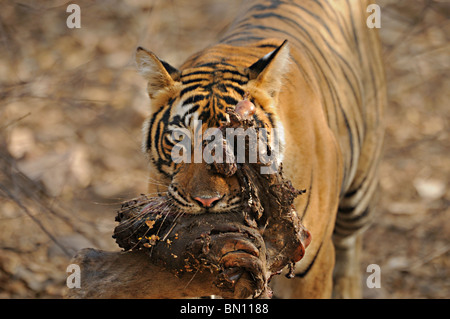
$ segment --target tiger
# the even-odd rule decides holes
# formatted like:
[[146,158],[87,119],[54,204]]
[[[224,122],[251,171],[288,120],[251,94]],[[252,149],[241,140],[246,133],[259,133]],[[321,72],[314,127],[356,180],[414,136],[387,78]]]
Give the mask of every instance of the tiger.
[[136,63],[139,72],[147,82],[147,92],[151,101],[151,111],[143,126],[143,150],[148,156],[150,164],[149,193],[167,194],[173,205],[188,214],[221,213],[241,206],[241,193],[237,180],[213,173],[205,162],[175,163],[170,154],[177,142],[173,137],[173,130],[187,128],[195,121],[201,121],[201,129],[220,126],[226,118],[225,110],[247,97],[255,106],[254,121],[259,126],[279,130],[280,148],[278,156],[283,165],[284,173],[297,189],[305,189],[306,193],[295,200],[299,218],[311,234],[312,240],[303,258],[295,266],[294,278],[288,279],[283,276],[275,276],[270,283],[276,298],[361,298],[362,284],[360,261],[363,234],[374,218],[374,207],[378,197],[378,173],[384,138],[383,113],[386,103],[385,78],[380,39],[376,28],[369,28],[366,23],[369,0],[257,0],[246,2],[226,31],[217,42],[192,55],[178,69],[151,52],[139,46],[136,52]]

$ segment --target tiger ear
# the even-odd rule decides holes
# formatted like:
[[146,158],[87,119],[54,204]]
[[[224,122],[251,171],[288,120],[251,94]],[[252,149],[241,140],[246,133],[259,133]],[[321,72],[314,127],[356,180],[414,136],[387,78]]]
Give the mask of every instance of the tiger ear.
[[249,76],[249,80],[254,80],[257,86],[267,91],[270,96],[274,97],[279,93],[284,75],[287,72],[290,61],[289,56],[289,47],[288,42],[286,39],[280,46],[257,61],[248,68]]
[[159,59],[156,55],[149,51],[148,51],[141,47],[137,47],[136,58],[137,67],[139,72],[148,82],[148,92],[151,98],[159,91],[164,88],[172,86],[179,80],[180,76],[180,71],[166,62]]

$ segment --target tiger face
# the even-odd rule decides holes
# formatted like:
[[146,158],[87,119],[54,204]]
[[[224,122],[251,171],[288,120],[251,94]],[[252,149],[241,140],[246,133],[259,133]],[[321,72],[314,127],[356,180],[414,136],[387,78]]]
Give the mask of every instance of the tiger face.
[[[204,160],[191,151],[181,162],[174,160],[173,150],[188,134],[194,144],[197,134],[202,136],[208,128],[219,127],[226,119],[225,111],[227,107],[233,107],[246,96],[257,107],[253,117],[257,127],[272,129],[283,127],[277,117],[275,110],[283,73],[286,69],[289,57],[287,43],[277,46],[264,46],[243,54],[244,58],[239,59],[231,53],[237,48],[221,45],[188,60],[180,71],[143,48],[138,48],[136,58],[138,69],[148,83],[147,89],[151,102],[152,113],[143,126],[143,151],[148,155],[151,165],[149,193],[164,193],[178,209],[191,214],[199,214],[209,212],[217,213],[235,210],[242,206],[241,190],[236,177],[225,177],[214,172]],[[222,52],[219,57],[215,52]],[[191,150],[197,146],[193,145]]]

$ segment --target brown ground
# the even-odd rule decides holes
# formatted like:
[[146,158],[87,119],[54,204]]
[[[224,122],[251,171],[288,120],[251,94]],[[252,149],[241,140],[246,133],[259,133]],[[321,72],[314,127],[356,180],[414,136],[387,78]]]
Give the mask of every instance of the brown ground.
[[[66,0],[38,2],[11,1],[1,5],[0,18],[0,298],[35,298],[60,297],[66,278],[67,254],[86,246],[112,250],[117,248],[112,238],[115,214],[120,202],[145,192],[147,162],[140,152],[141,124],[148,113],[148,102],[144,92],[145,84],[132,67],[135,46],[142,45],[176,65],[192,53],[213,42],[236,13],[238,1],[137,0],[98,2],[83,0],[75,1],[81,8],[81,29],[67,29]],[[366,298],[448,298],[450,289],[449,214],[450,147],[448,102],[450,87],[448,79],[449,64],[450,6],[444,1],[405,1],[383,0],[381,35],[383,40],[390,102],[386,114],[386,143],[384,160],[382,164],[379,214],[373,226],[366,232],[362,268],[365,283],[367,264],[378,264],[381,268],[381,289],[364,289]],[[55,241],[67,251],[66,255]]]

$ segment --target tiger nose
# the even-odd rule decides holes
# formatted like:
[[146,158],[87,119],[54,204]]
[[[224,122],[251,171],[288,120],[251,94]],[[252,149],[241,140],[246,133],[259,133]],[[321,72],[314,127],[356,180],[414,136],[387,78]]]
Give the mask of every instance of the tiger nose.
[[196,197],[193,197],[193,199],[199,203],[202,207],[209,208],[215,205],[221,198],[221,197],[216,196],[210,197],[212,196],[200,196]]

